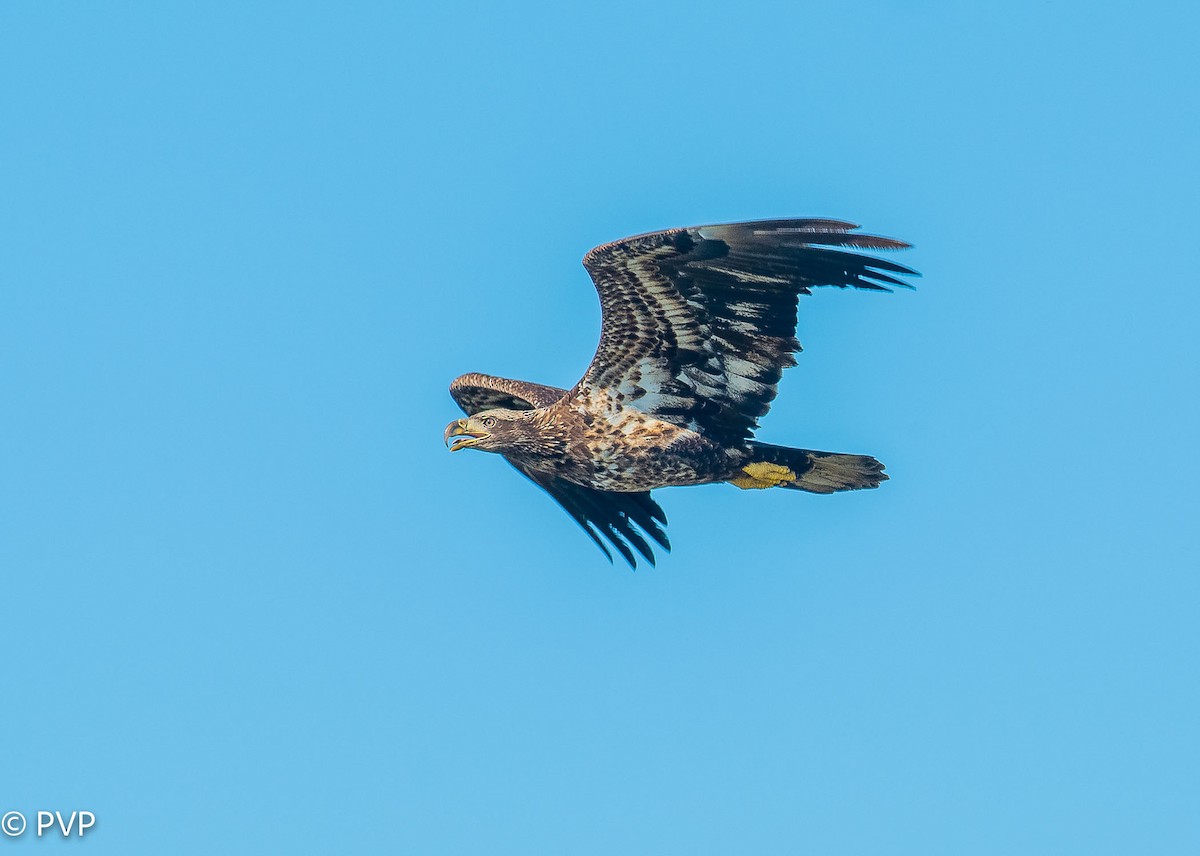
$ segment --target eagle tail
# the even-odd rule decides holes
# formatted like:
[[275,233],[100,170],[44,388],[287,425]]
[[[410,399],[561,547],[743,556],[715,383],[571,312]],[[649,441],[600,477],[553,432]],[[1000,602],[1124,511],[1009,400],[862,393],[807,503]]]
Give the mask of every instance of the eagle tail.
[[780,487],[824,494],[847,490],[875,488],[888,479],[882,463],[870,456],[845,454],[789,448],[751,441],[750,445],[753,456],[737,477],[727,480],[742,489]]

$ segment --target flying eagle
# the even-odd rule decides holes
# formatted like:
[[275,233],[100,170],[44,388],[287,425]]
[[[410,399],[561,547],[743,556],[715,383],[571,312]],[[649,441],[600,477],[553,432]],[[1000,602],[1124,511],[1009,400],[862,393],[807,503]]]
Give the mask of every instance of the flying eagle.
[[908,243],[854,232],[855,224],[825,218],[758,221],[658,231],[606,244],[591,250],[582,261],[600,296],[603,329],[596,353],[583,378],[570,390],[472,372],[454,379],[449,392],[468,417],[450,423],[443,437],[453,452],[467,447],[497,453],[551,495],[612,561],[605,539],[635,568],[635,550],[653,565],[655,556],[646,535],[667,551],[666,516],[649,491],[662,487],[727,482],[744,489],[780,487],[819,493],[877,487],[887,477],[874,457],[789,448],[759,442],[751,438],[774,398],[784,368],[795,365],[798,296],[822,285],[890,291],[892,286],[911,287],[896,276],[917,274],[905,266],[843,249],[907,249]]

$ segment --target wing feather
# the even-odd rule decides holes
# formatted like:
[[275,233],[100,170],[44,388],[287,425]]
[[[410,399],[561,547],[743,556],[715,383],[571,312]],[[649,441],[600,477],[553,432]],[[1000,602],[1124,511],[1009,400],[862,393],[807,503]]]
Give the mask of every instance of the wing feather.
[[451,382],[450,393],[454,400],[468,416],[493,408],[503,408],[517,410],[530,410],[550,405],[563,398],[568,391],[555,387],[476,373],[469,373],[460,376]]
[[602,538],[615,548],[632,568],[636,569],[638,563],[634,550],[653,566],[656,562],[652,547],[643,535],[632,524],[638,526],[663,549],[669,552],[671,548],[668,537],[658,523],[666,524],[666,517],[658,503],[652,499],[649,491],[637,493],[616,493],[582,486],[548,474],[528,469],[514,463],[515,468],[548,493],[569,514],[606,556],[612,562],[612,555]]

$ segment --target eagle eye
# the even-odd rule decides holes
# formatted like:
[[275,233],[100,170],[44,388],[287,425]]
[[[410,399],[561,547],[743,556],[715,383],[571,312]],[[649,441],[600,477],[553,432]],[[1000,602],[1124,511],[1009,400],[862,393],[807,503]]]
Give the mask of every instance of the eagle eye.
[[488,429],[494,428],[497,420],[493,417],[489,416],[485,417],[481,420],[484,427]]

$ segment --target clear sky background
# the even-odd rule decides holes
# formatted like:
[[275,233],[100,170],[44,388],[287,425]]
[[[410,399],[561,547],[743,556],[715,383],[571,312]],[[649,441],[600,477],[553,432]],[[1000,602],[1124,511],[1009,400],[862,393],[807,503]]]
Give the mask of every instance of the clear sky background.
[[[91,810],[99,819],[77,853],[761,854],[1177,854],[1200,852],[1200,550],[1197,546],[1197,384],[1198,14],[1193,3],[797,3],[475,4],[8,2],[0,9],[0,644],[0,811]],[[801,355],[760,435],[765,441],[877,455],[893,478],[879,490],[826,497],[720,486],[661,491],[676,549],[655,568],[612,567],[557,506],[492,455],[445,453],[440,433],[458,415],[445,386],[473,369],[567,386],[583,372],[598,338],[599,306],[579,259],[594,244],[665,226],[804,215],[844,218],[917,245],[901,259],[924,272],[917,291],[885,295],[824,290],[801,304]],[[68,845],[27,833],[0,849],[33,853]]]

